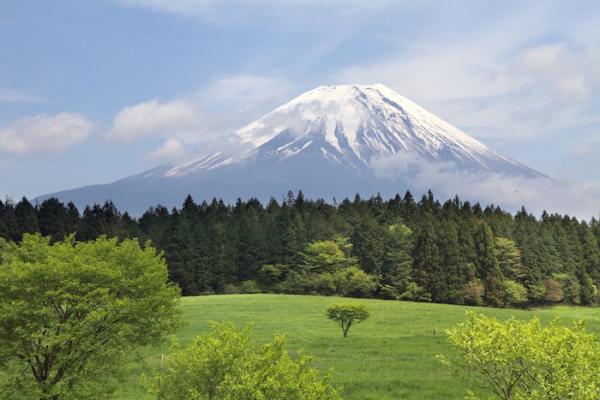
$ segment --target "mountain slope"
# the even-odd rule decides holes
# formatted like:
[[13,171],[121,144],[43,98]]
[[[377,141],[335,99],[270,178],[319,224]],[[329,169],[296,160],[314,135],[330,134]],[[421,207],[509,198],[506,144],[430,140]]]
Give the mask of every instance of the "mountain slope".
[[158,203],[168,206],[178,205],[188,192],[197,199],[209,199],[216,196],[230,201],[238,197],[279,198],[289,190],[301,189],[309,196],[326,198],[351,196],[355,193],[370,194],[378,191],[389,195],[411,188],[420,169],[433,168],[463,174],[491,174],[508,177],[539,178],[543,175],[515,161],[496,153],[480,142],[383,85],[360,85],[322,86],[303,94],[237,131],[235,150],[226,148],[177,165],[164,166],[106,185],[91,186],[53,194],[63,200],[74,200],[78,206],[111,199],[120,207],[136,213]]

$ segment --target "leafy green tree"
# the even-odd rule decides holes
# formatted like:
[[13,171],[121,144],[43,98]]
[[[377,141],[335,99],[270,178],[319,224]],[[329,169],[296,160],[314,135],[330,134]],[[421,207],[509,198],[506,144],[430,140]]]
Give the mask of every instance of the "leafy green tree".
[[[472,313],[468,319],[447,332],[449,341],[455,348],[457,356],[441,356],[442,361],[473,384],[487,392],[491,392],[495,398],[506,400],[537,400],[560,399],[585,400],[600,398],[600,344],[594,335],[586,332],[581,322],[570,327],[561,326],[557,320],[546,326],[542,326],[537,318],[528,322],[512,319],[502,322],[493,318]],[[472,391],[469,398],[473,399],[480,398]]]
[[326,309],[326,314],[329,319],[339,323],[343,333],[343,337],[347,337],[350,329],[354,325],[361,323],[370,317],[370,315],[367,309],[361,305],[345,304],[347,305],[335,305]]
[[212,324],[210,332],[195,338],[189,346],[185,347],[175,345],[172,353],[166,357],[164,364],[149,383],[151,391],[162,400],[264,400],[268,399],[289,400],[307,399],[322,400],[341,400],[339,393],[331,384],[329,375],[322,377],[316,369],[310,367],[310,357],[303,355],[292,357],[286,349],[286,343],[284,337],[276,336],[273,341],[258,348],[252,347],[249,327],[239,331],[229,324]]
[[501,237],[495,237],[494,248],[494,253],[498,262],[499,267],[505,277],[512,279],[522,279],[525,274],[521,261],[521,254],[519,248],[513,240]]
[[2,246],[0,260],[0,360],[8,373],[7,386],[2,389],[9,398],[50,400],[110,397],[110,377],[114,375],[130,353],[140,346],[155,344],[177,327],[179,319],[177,309],[179,289],[168,282],[165,262],[150,246],[142,248],[136,240],[117,241],[103,237],[91,242],[77,243],[72,236],[63,241],[50,244],[50,238],[26,234],[21,244]]
[[326,240],[324,241],[317,241],[309,244],[303,254],[303,267],[307,270],[315,272],[330,272],[354,265],[356,264],[356,258],[347,256],[339,246],[337,242],[332,240]]
[[372,294],[376,286],[375,280],[368,274],[355,265],[332,273],[331,276],[335,290],[335,294],[353,297],[367,297]]
[[505,306],[509,305],[514,306],[518,306],[527,302],[527,289],[521,284],[515,281],[506,278],[503,282],[504,298],[503,305]]

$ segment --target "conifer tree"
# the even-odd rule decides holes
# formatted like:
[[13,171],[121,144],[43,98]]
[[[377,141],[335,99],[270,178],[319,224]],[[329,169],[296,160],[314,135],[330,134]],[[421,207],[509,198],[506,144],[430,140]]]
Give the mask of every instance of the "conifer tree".
[[437,246],[437,238],[436,231],[433,224],[433,218],[430,213],[425,213],[420,222],[419,230],[417,232],[413,254],[414,262],[414,276],[416,283],[427,291],[431,295],[435,294],[432,291],[441,286],[441,279],[439,275],[442,261]]
[[53,241],[59,241],[64,239],[68,232],[66,227],[67,219],[67,211],[62,203],[61,203],[55,198],[51,198],[43,201],[38,210],[37,216],[39,224],[39,228],[42,235],[51,237]]
[[463,290],[466,283],[467,271],[467,266],[461,254],[456,225],[453,221],[444,220],[440,225],[438,236],[438,247],[440,255],[440,268],[431,274],[437,275],[436,280],[438,283],[437,287],[431,287],[432,298],[434,301],[460,304],[464,303]]
[[484,297],[486,304],[497,306],[502,306],[504,296],[502,283],[504,279],[495,254],[494,237],[491,229],[486,223],[480,223],[478,229],[478,233],[475,241],[478,261],[477,266],[479,275],[484,283],[485,287],[485,292]]
[[18,239],[19,241],[24,233],[34,233],[39,232],[39,228],[36,210],[24,196],[21,201],[17,203],[14,209],[14,213],[16,218],[17,233]]

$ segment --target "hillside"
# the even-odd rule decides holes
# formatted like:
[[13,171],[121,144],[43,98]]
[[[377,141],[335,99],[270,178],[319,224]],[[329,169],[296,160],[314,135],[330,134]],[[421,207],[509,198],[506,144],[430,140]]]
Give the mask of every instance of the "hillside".
[[[268,295],[226,295],[222,296],[187,297],[181,300],[186,324],[177,337],[185,344],[194,336],[207,330],[208,321],[231,321],[239,326],[254,323],[253,333],[257,343],[265,342],[278,332],[287,336],[290,349],[303,349],[314,356],[314,365],[325,372],[333,366],[335,382],[345,387],[345,400],[440,399],[463,399],[466,389],[464,383],[454,378],[434,357],[450,350],[443,331],[465,318],[465,312],[474,310],[501,318],[513,317],[527,319],[537,316],[546,322],[559,315],[566,324],[574,319],[586,320],[590,331],[600,334],[600,320],[597,309],[568,307],[559,307],[534,311],[483,308],[393,301],[344,299],[331,297]],[[373,316],[362,325],[356,325],[347,339],[343,339],[339,328],[324,317],[324,311],[329,305],[344,302],[357,302],[366,305]],[[146,352],[146,366],[133,369],[116,398],[127,400],[151,399],[145,394],[140,375],[158,366],[161,350]]]

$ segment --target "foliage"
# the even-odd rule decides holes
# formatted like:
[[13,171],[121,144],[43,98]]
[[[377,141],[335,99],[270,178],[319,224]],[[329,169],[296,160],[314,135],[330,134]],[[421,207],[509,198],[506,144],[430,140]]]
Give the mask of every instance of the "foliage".
[[270,399],[291,400],[304,399],[327,400],[337,400],[341,398],[337,390],[330,384],[330,376],[321,377],[318,371],[310,366],[311,358],[301,354],[293,358],[286,349],[286,340],[278,335],[269,343],[258,348],[251,347],[250,327],[240,331],[236,329],[230,324],[219,324],[213,323],[209,333],[196,337],[189,346],[185,347],[176,344],[171,354],[167,356],[163,366],[156,373],[150,384],[150,390],[162,400],[199,400],[203,399],[236,400],[263,400]]
[[478,280],[473,280],[468,282],[465,286],[464,291],[465,300],[466,304],[471,305],[479,306],[483,304],[483,297],[485,289],[483,284]]
[[18,243],[25,233],[40,232],[51,237],[54,243],[75,232],[77,240],[92,240],[100,236],[149,240],[164,253],[168,266],[169,278],[180,286],[183,295],[240,292],[257,289],[244,282],[254,281],[261,291],[309,294],[313,293],[355,296],[337,286],[340,271],[358,267],[375,286],[373,290],[359,290],[360,296],[502,307],[507,305],[507,287],[504,281],[516,282],[527,289],[527,298],[523,305],[542,305],[550,303],[593,305],[597,303],[600,284],[600,221],[593,219],[589,222],[562,215],[544,213],[538,219],[523,209],[513,215],[493,205],[485,206],[454,198],[441,203],[429,192],[417,202],[410,192],[385,200],[378,195],[363,199],[359,196],[333,203],[308,199],[300,192],[296,195],[290,192],[284,201],[272,199],[265,205],[255,199],[227,204],[218,199],[197,204],[189,195],[180,208],[169,210],[161,206],[151,208],[137,219],[121,212],[111,202],[87,207],[80,212],[73,203],[63,204],[51,198],[36,206],[27,200],[0,202],[0,237]]
[[361,323],[369,318],[370,314],[363,305],[346,304],[344,305],[336,305],[329,307],[326,311],[327,318],[336,322],[339,323],[343,333],[343,337],[347,337],[350,329],[354,325]]
[[503,281],[504,291],[504,306],[509,305],[514,306],[518,306],[522,304],[527,302],[527,289],[521,284],[517,282],[512,280],[507,279]]
[[[570,327],[560,326],[558,319],[543,327],[537,318],[527,322],[514,319],[503,322],[493,318],[471,313],[466,322],[461,323],[447,332],[449,341],[453,344],[458,354],[455,358],[441,357],[444,363],[455,368],[457,372],[464,376],[473,383],[493,393],[495,398],[507,400],[564,399],[585,400],[600,398],[600,344],[592,334],[586,332],[582,324],[578,323]],[[473,393],[470,398],[478,398]]]
[[352,265],[356,263],[356,259],[348,256],[344,253],[336,241],[328,240],[318,241],[309,244],[303,254],[304,268],[316,272],[331,272]]
[[137,240],[118,241],[101,237],[91,242],[79,243],[72,236],[50,245],[50,238],[26,234],[19,245],[0,244],[0,357],[8,374],[4,395],[10,398],[64,399],[97,398],[110,395],[110,380],[131,352],[140,346],[155,344],[177,327],[179,319],[177,309],[179,289],[168,283],[166,263],[151,246],[141,248]]
[[544,281],[545,293],[545,300],[549,302],[557,303],[562,301],[564,297],[564,294],[561,283],[556,279],[552,278],[549,278]]

